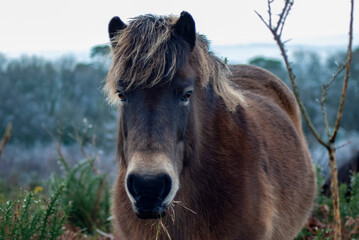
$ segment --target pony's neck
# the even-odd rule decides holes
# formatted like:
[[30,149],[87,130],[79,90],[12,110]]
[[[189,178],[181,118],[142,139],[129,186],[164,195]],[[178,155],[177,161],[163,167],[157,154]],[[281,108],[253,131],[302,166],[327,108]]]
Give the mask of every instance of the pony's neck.
[[[231,177],[227,171],[228,167],[225,162],[220,161],[221,157],[220,149],[223,143],[218,139],[223,137],[229,129],[229,125],[222,124],[221,119],[227,119],[228,122],[234,122],[232,114],[227,110],[223,100],[216,95],[211,85],[209,85],[202,91],[201,101],[197,103],[195,115],[192,120],[191,132],[192,134],[191,152],[187,160],[188,164],[183,170],[182,178],[180,181],[182,186],[180,191],[184,191],[179,196],[187,207],[198,213],[198,217],[213,216],[218,216],[223,212],[221,208],[224,205],[222,199],[226,199],[231,200],[231,196],[227,196],[226,188],[223,187],[223,183],[227,179]],[[193,214],[189,211],[183,211],[187,216]],[[221,196],[221,198],[213,198],[213,196]],[[230,115],[225,117],[222,115]]]

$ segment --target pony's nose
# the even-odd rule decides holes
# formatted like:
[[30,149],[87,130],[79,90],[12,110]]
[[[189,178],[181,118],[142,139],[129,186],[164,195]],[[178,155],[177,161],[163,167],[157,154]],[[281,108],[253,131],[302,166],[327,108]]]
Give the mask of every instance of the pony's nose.
[[127,187],[129,192],[136,201],[145,201],[149,203],[147,204],[153,205],[149,202],[161,202],[166,198],[169,193],[171,189],[172,182],[170,176],[167,174],[149,175],[129,174],[127,178]]

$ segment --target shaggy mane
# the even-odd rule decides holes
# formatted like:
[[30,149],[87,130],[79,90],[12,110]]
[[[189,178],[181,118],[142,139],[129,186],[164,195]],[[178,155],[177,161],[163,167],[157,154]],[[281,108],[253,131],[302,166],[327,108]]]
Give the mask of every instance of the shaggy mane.
[[116,92],[119,86],[126,86],[122,91],[126,91],[139,87],[152,87],[160,83],[170,81],[186,61],[189,61],[194,70],[196,71],[197,77],[204,88],[210,81],[217,95],[221,97],[229,110],[233,112],[238,104],[244,105],[243,94],[233,86],[232,82],[228,79],[231,73],[226,64],[208,51],[208,42],[204,36],[197,34],[196,44],[192,52],[185,42],[174,34],[173,26],[179,17],[169,16],[142,15],[135,18],[131,19],[127,27],[120,31],[111,41],[113,57],[111,67],[107,76],[106,83],[104,89],[107,94],[109,102],[116,104],[119,102]]

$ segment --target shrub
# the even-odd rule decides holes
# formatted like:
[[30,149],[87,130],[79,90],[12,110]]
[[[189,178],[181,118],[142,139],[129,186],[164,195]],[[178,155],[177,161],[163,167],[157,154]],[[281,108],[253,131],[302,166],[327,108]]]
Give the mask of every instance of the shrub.
[[61,204],[65,206],[70,203],[70,208],[68,214],[67,223],[74,227],[80,228],[81,230],[91,234],[98,229],[108,232],[110,229],[109,219],[110,207],[110,195],[108,179],[105,174],[97,173],[93,166],[93,162],[87,159],[80,162],[71,169],[69,167],[64,159],[60,159],[63,165],[65,172],[63,176],[53,175],[50,186],[56,186],[62,183],[65,185],[64,194],[61,195],[60,200]]
[[[323,240],[332,239],[332,237],[334,226],[334,219],[332,210],[332,198],[326,196],[321,192],[324,181],[319,167],[317,167],[317,181],[318,193],[312,215],[306,225],[295,239],[308,239]],[[342,235],[343,239],[359,239],[359,173],[352,175],[350,185],[341,184],[339,188],[340,198],[340,208],[342,223]]]
[[59,199],[63,193],[64,185],[60,185],[51,196],[49,200],[39,194],[34,192],[24,192],[24,196],[21,191],[17,200],[4,202],[0,203],[0,239],[55,239],[63,233],[62,227],[66,217],[65,210],[60,208]]

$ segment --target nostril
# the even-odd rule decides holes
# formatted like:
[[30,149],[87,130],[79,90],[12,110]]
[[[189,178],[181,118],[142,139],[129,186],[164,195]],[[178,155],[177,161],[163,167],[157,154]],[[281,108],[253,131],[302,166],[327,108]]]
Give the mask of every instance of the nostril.
[[172,185],[172,181],[169,175],[167,174],[151,175],[147,175],[129,174],[127,178],[127,189],[132,196],[137,202],[140,198],[145,199],[157,199],[163,201],[167,196],[170,192]]
[[130,174],[127,178],[127,187],[130,194],[135,198],[136,198],[137,194],[135,190],[134,184],[134,180],[135,176],[134,174]]
[[165,199],[170,192],[172,186],[172,182],[170,176],[166,174],[164,174],[163,177],[164,186],[164,190],[162,195],[162,199]]

